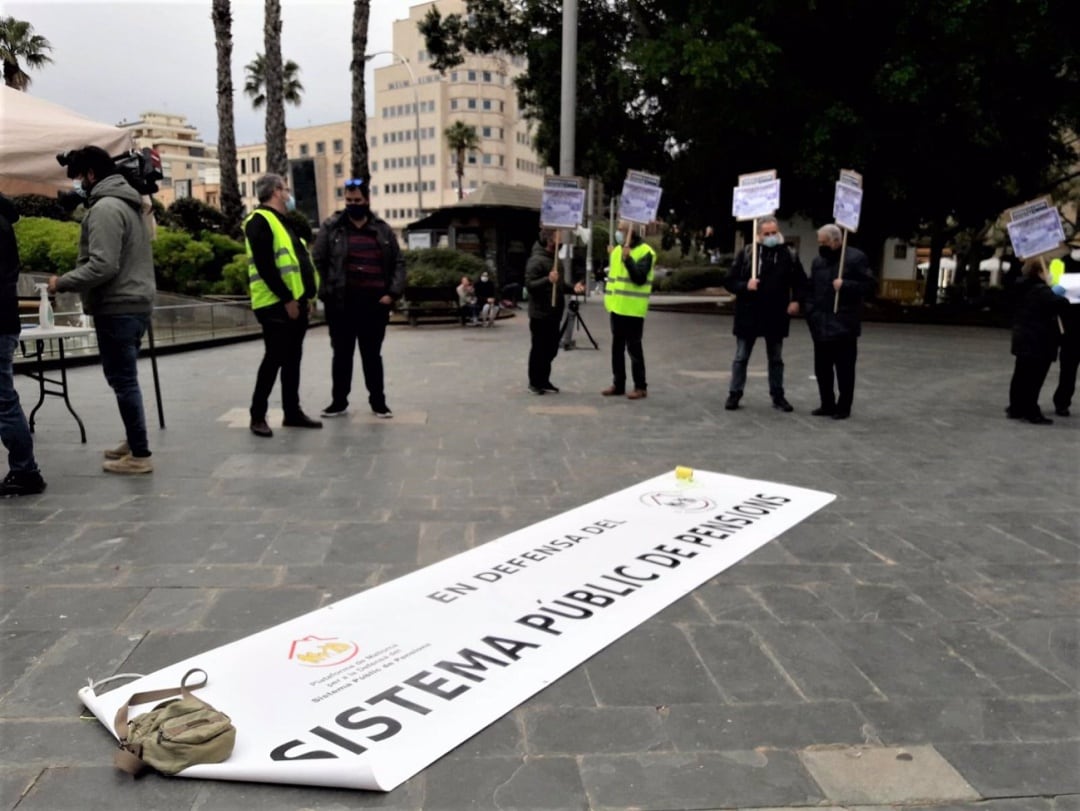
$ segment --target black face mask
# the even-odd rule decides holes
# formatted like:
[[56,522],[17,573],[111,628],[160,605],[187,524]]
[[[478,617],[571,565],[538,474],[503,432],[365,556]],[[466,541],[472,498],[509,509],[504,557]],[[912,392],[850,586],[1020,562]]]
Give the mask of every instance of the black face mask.
[[358,220],[362,220],[368,218],[370,213],[370,208],[369,204],[347,204],[345,208],[347,214],[351,219]]
[[839,249],[831,248],[823,245],[819,247],[819,256],[824,259],[829,260],[837,259],[839,255]]

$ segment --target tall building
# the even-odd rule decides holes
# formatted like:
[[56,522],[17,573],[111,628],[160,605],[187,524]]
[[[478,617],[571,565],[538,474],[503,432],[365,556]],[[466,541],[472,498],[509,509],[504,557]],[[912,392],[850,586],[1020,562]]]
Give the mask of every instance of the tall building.
[[117,126],[131,130],[137,149],[150,148],[157,150],[162,162],[163,180],[159,182],[159,191],[156,196],[165,207],[181,197],[195,197],[215,207],[220,207],[219,193],[220,175],[217,147],[202,140],[196,127],[187,123],[186,116],[164,112],[146,111],[134,122],[122,122]]
[[[398,230],[427,212],[458,200],[456,156],[448,146],[444,131],[458,120],[475,128],[480,147],[466,155],[462,183],[463,195],[491,182],[542,188],[545,169],[532,147],[532,132],[519,107],[513,80],[527,67],[521,57],[467,56],[464,63],[444,76],[430,68],[430,59],[417,26],[433,5],[443,14],[466,13],[464,0],[439,0],[410,7],[408,18],[394,21],[392,35],[393,64],[375,69],[373,87],[374,112],[367,120],[372,208]],[[342,207],[342,186],[351,165],[351,123],[347,120],[334,123],[288,130],[286,143],[299,208],[317,223]],[[253,185],[258,176],[266,171],[265,143],[238,147],[238,173],[242,197],[249,210],[257,205]]]

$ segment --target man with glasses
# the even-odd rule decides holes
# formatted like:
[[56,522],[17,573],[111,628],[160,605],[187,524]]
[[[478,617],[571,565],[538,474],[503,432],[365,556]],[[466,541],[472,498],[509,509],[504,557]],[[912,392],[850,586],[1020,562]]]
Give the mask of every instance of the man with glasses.
[[317,293],[315,272],[305,243],[294,231],[284,214],[295,209],[295,200],[280,175],[270,173],[255,181],[255,192],[261,204],[243,222],[249,266],[249,286],[253,310],[263,330],[265,353],[259,368],[250,409],[250,430],[259,437],[272,437],[272,431],[266,421],[269,395],[280,370],[284,427],[321,428],[321,423],[308,417],[301,409],[299,398],[300,368],[303,345],[309,319],[309,302]]
[[376,417],[386,419],[393,417],[386,400],[381,349],[392,307],[404,290],[406,274],[404,260],[392,227],[371,212],[364,179],[349,179],[344,184],[345,210],[332,216],[323,223],[314,243],[313,258],[321,277],[320,298],[324,301],[332,348],[332,402],[320,413],[327,418],[344,416],[348,411],[353,369],[354,347],[359,347],[369,404]]

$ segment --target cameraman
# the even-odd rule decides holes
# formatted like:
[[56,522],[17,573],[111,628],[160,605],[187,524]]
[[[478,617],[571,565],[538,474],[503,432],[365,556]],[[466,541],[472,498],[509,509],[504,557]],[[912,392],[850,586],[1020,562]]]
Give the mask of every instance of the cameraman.
[[140,193],[124,178],[107,152],[93,145],[66,154],[68,177],[74,179],[74,190],[85,198],[87,211],[81,225],[79,252],[75,268],[61,276],[50,276],[48,292],[79,292],[85,312],[93,316],[103,372],[115,394],[127,438],[118,448],[105,451],[104,471],[119,474],[144,474],[152,471],[143,403],[136,363],[141,340],[148,327],[155,294],[155,278],[150,236],[143,214]]

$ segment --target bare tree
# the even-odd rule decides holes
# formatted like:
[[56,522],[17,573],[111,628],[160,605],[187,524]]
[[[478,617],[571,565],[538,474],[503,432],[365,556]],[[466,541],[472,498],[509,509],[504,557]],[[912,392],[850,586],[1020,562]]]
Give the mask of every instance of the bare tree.
[[351,71],[352,75],[351,177],[362,179],[367,183],[370,179],[366,122],[365,72],[369,17],[370,13],[370,0],[354,0]]
[[284,80],[281,47],[281,0],[265,0],[265,12],[264,27],[266,112],[265,133],[267,149],[267,171],[281,175],[285,178],[289,178],[289,167],[286,149],[286,131],[283,88]]
[[213,0],[212,10],[217,56],[217,85],[218,153],[220,168],[220,197],[227,233],[238,234],[243,211],[243,206],[238,184],[233,101],[233,87],[231,71],[232,41],[231,28],[232,20],[230,0]]

